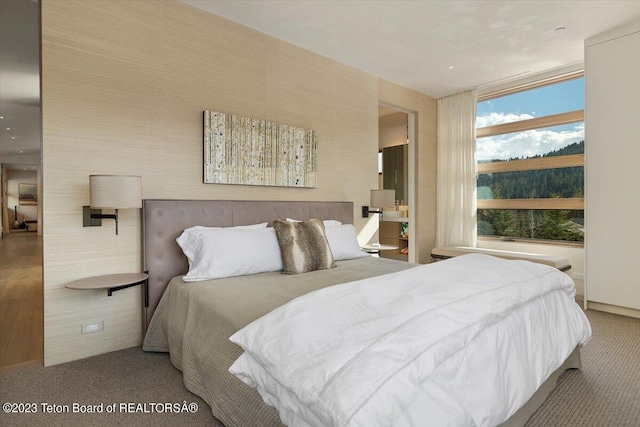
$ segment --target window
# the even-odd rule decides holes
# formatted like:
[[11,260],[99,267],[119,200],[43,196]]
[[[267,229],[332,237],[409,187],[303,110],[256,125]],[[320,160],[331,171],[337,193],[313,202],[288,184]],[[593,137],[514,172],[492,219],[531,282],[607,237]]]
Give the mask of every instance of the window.
[[490,236],[513,240],[576,242],[581,243],[584,239],[584,79],[581,72],[540,83],[481,98],[477,105],[476,154],[478,165],[477,185],[478,189],[478,236]]

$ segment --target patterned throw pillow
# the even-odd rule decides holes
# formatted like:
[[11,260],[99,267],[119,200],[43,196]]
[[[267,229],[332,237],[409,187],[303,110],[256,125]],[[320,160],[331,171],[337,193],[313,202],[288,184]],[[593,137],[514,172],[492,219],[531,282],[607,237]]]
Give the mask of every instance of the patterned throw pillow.
[[336,266],[333,256],[326,237],[323,222],[318,219],[310,219],[312,220],[300,222],[289,222],[275,219],[273,225],[276,231],[281,252],[283,267],[283,273],[288,274],[295,274],[324,269],[332,268]]

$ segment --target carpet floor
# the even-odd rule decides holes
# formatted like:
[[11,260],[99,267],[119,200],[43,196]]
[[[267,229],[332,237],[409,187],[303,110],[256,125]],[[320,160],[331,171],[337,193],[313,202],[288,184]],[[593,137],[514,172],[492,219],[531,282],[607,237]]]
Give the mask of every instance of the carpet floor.
[[568,370],[561,377],[556,388],[545,402],[529,420],[525,427],[556,426],[623,427],[640,427],[640,319],[616,315],[588,309],[587,313],[593,332],[592,340],[581,349],[583,370]]
[[[136,347],[47,368],[34,365],[7,370],[0,373],[0,403],[26,404],[26,409],[36,409],[36,413],[0,413],[0,425],[6,426],[144,426],[203,426],[224,427],[212,415],[207,403],[184,388],[181,373],[172,366],[167,354],[147,353]],[[632,318],[589,310],[587,314],[594,332],[592,340],[582,349],[583,370],[569,370],[560,377],[557,387],[540,409],[530,419],[525,427],[554,426],[619,426],[640,427],[640,319]],[[74,405],[98,405],[99,413],[74,413]],[[66,411],[70,412],[44,412],[45,410]],[[25,409],[14,404],[12,409]],[[176,414],[168,410],[180,409]],[[173,404],[168,408],[164,404]]]

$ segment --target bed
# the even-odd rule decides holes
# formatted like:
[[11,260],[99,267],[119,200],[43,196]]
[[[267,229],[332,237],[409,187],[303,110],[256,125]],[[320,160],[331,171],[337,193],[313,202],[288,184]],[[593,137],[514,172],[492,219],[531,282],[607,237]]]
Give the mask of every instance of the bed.
[[[216,280],[214,287],[207,281],[184,284],[181,277],[188,269],[187,262],[175,240],[183,230],[194,225],[225,227],[270,222],[275,218],[291,217],[301,220],[313,218],[338,220],[347,224],[353,221],[353,204],[348,202],[195,201],[176,200],[145,200],[143,204],[144,255],[145,269],[149,274],[149,305],[146,315],[148,326],[143,348],[148,351],[169,352],[172,363],[183,372],[185,386],[208,402],[214,415],[228,427],[281,425],[280,416],[274,408],[266,404],[256,390],[244,384],[227,370],[243,353],[241,348],[229,341],[229,337],[247,325],[302,295],[340,283],[355,282],[389,274],[398,274],[415,266],[407,263],[370,257],[337,262],[337,268],[298,275],[284,275],[274,272]],[[575,346],[524,405],[502,425],[509,426],[523,425],[529,417],[542,403],[554,387],[558,377],[565,369],[581,367],[579,347]]]

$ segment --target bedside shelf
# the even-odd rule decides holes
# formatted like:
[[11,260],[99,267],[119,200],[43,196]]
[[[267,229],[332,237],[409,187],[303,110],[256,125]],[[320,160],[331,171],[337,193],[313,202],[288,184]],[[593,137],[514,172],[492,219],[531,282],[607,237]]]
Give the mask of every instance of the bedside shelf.
[[370,244],[368,245],[364,245],[360,248],[364,251],[368,253],[378,254],[382,252],[383,251],[394,251],[398,250],[398,246],[396,245],[378,244]]
[[107,295],[111,296],[113,292],[142,284],[143,288],[145,303],[145,307],[149,307],[148,296],[148,274],[144,273],[125,273],[121,274],[115,274],[90,277],[73,281],[65,285],[66,288],[80,290],[86,290],[107,289]]

